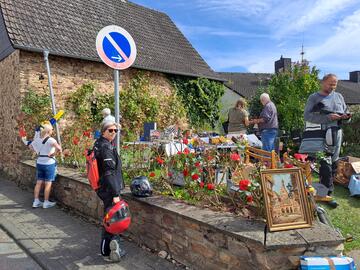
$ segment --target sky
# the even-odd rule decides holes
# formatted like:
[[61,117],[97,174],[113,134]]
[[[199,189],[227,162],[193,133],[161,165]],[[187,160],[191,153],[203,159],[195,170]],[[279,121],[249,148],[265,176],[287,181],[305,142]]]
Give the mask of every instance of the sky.
[[213,70],[220,72],[243,72],[266,73],[274,72],[274,62],[282,56],[292,58],[292,61],[299,61],[301,57],[301,47],[304,46],[305,58],[309,61],[311,66],[316,66],[320,71],[320,76],[329,73],[336,73],[340,79],[348,79],[350,71],[360,70],[360,0],[201,0],[129,0],[135,3],[166,13],[173,21]]

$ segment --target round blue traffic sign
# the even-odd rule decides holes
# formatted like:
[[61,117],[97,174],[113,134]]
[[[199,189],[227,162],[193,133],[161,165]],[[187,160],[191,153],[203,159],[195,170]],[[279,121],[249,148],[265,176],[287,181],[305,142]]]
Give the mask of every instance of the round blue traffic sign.
[[113,25],[102,28],[99,32],[97,36],[96,43],[96,48],[99,56],[103,62],[112,68],[122,70],[127,68],[131,66],[135,61],[137,52],[135,43],[133,39],[129,33],[124,29],[118,26]]

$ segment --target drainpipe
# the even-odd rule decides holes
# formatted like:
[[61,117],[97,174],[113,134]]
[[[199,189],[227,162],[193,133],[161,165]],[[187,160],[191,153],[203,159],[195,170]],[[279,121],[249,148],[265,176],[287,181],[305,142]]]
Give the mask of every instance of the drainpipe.
[[[49,52],[50,51],[45,50],[44,52],[43,50],[44,58],[44,59],[46,66],[48,77],[48,83],[50,91],[51,101],[52,107],[52,111],[53,115],[56,115],[57,112],[56,111],[55,100],[52,83],[50,67],[48,58]],[[59,127],[57,121],[55,124],[57,141],[60,146],[61,146],[61,144],[60,134]],[[61,160],[63,163],[63,156],[61,152]]]

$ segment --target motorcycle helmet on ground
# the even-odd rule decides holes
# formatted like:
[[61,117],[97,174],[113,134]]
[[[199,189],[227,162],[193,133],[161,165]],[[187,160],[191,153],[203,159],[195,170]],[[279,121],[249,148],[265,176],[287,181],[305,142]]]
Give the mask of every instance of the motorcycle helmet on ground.
[[106,214],[103,221],[104,227],[106,231],[112,234],[120,234],[127,230],[131,222],[131,217],[129,208],[127,203],[123,200],[121,200],[121,201],[115,204]]
[[151,196],[152,194],[152,187],[147,177],[143,176],[138,176],[133,179],[131,184],[130,187],[131,191],[134,196],[145,197]]

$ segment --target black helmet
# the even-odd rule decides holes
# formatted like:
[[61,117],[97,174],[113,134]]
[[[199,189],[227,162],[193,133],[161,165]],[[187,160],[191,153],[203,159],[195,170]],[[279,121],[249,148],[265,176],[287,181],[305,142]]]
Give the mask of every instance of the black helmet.
[[131,191],[134,196],[147,197],[152,195],[152,187],[147,177],[143,176],[138,176],[133,179],[131,184],[130,187]]

